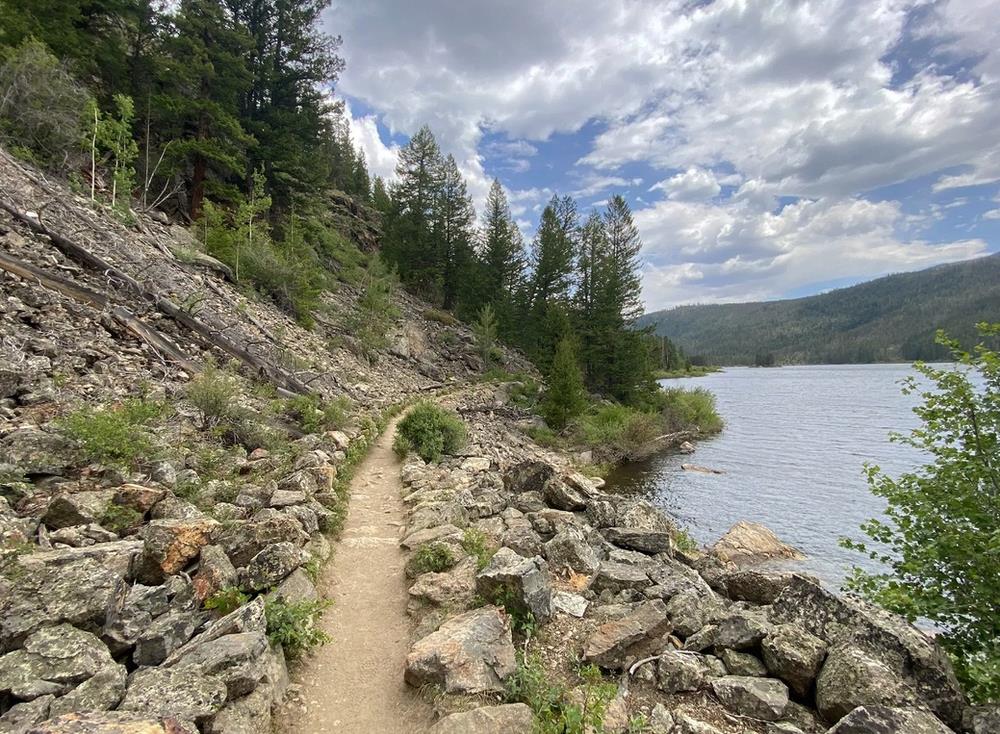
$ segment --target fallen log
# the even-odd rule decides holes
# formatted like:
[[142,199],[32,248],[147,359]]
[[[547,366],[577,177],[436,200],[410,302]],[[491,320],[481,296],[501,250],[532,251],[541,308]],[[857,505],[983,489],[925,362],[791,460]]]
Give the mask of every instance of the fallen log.
[[158,295],[127,274],[70,239],[44,225],[37,216],[33,216],[8,201],[0,200],[0,207],[35,232],[47,236],[61,252],[82,265],[112,277],[138,295],[151,303],[160,311],[197,335],[208,344],[220,349],[241,361],[256,373],[266,378],[282,390],[294,394],[307,394],[311,392],[308,386],[285,370],[258,357],[216,331],[194,316],[186,312],[168,299]]
[[27,263],[0,252],[0,268],[27,280],[31,280],[48,289],[55,291],[76,301],[106,311],[113,319],[138,338],[148,344],[160,354],[190,373],[195,374],[201,370],[201,366],[189,359],[179,347],[171,339],[143,321],[128,309],[122,306],[112,306],[110,299],[107,295],[80,285],[60,276],[47,272]]

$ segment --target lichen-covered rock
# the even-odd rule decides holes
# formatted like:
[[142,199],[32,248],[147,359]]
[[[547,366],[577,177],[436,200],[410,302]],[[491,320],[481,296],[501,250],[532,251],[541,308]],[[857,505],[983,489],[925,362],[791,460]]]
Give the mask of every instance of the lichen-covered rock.
[[515,465],[508,470],[503,479],[505,488],[509,491],[516,494],[527,492],[534,492],[543,493],[546,485],[555,476],[555,469],[549,464],[544,462],[529,460]]
[[788,703],[788,688],[784,683],[770,678],[739,676],[726,676],[712,681],[711,686],[713,691],[723,705],[729,710],[737,714],[767,721],[777,721],[781,719]]
[[174,668],[180,670],[196,670],[202,675],[217,677],[225,683],[230,701],[250,693],[267,674],[266,661],[265,656],[269,649],[268,641],[264,632],[256,631],[226,635],[191,647],[172,664]]
[[952,734],[952,730],[931,713],[913,708],[894,708],[876,705],[858,707],[850,712],[835,725],[827,734]]
[[65,714],[41,723],[31,730],[32,734],[197,734],[198,730],[193,723],[182,721],[172,717],[157,717],[123,711],[109,711],[107,712],[89,712]]
[[154,583],[163,577],[178,573],[199,555],[202,548],[210,543],[213,534],[219,526],[218,522],[208,517],[194,520],[176,520],[172,519],[154,520],[142,528],[140,535],[144,542],[143,565],[143,573]]
[[133,657],[136,665],[152,666],[161,664],[174,651],[191,639],[195,632],[205,621],[206,617],[202,612],[176,611],[157,618],[139,637]]
[[417,642],[412,648],[406,659],[405,681],[416,688],[429,684],[438,685],[448,693],[472,693],[503,692],[504,682],[516,670],[515,655],[509,623],[505,615],[496,608],[487,607],[473,610],[449,619],[436,631]]
[[108,530],[96,523],[85,525],[69,526],[50,532],[48,538],[52,544],[60,544],[75,547],[90,547],[100,543],[116,542],[119,538],[117,533]]
[[783,590],[789,586],[797,575],[790,572],[767,571],[747,569],[722,574],[719,579],[719,584],[724,594],[732,600],[749,602],[754,604],[765,605],[773,603]]
[[49,432],[33,426],[26,426],[12,431],[0,439],[0,463],[13,465],[21,473],[27,475],[62,475],[68,469],[76,464],[75,449],[70,441],[57,433]]
[[794,623],[831,645],[850,644],[862,650],[889,670],[891,677],[902,682],[916,691],[921,702],[952,728],[960,728],[966,704],[949,659],[935,640],[897,616],[854,599],[839,596],[807,578],[796,575],[771,605],[770,617],[774,623]]
[[261,591],[271,587],[283,580],[306,560],[305,553],[295,544],[288,542],[281,542],[266,547],[253,557],[240,573],[240,588],[251,591]]
[[8,693],[21,700],[28,700],[47,695],[62,695],[105,668],[115,666],[109,650],[95,635],[78,629],[67,623],[41,629],[26,638],[23,648],[0,657],[0,696]]
[[267,599],[279,598],[289,603],[297,603],[317,600],[319,596],[315,585],[307,572],[300,568],[294,571],[276,586],[268,595]]
[[667,613],[671,620],[675,632],[683,638],[687,638],[695,634],[705,626],[708,618],[708,614],[711,610],[709,605],[693,591],[684,591],[671,597],[666,605]]
[[209,734],[254,734],[272,731],[272,706],[276,696],[271,685],[264,683],[247,695],[229,702],[213,719],[206,730]]
[[768,670],[762,661],[752,654],[738,652],[730,649],[724,649],[719,653],[719,657],[723,662],[729,675],[761,677],[767,675]]
[[112,665],[102,669],[67,694],[53,701],[48,715],[53,718],[68,713],[111,710],[118,706],[126,691],[127,671],[124,665]]
[[649,554],[668,553],[671,549],[671,537],[668,532],[616,527],[608,527],[601,531],[604,537],[611,543],[620,547]]
[[148,487],[136,484],[124,484],[115,491],[113,500],[115,504],[130,508],[142,514],[146,514],[159,502],[166,496],[166,491],[161,489]]
[[211,597],[226,587],[234,587],[237,583],[237,571],[223,549],[217,545],[207,545],[201,549],[198,570],[192,579],[195,596],[202,602]]
[[720,730],[712,725],[697,719],[685,713],[678,713],[675,717],[675,728],[671,734],[723,734]]
[[232,523],[220,531],[217,543],[225,552],[234,566],[238,568],[246,566],[254,556],[268,546],[277,543],[288,542],[298,546],[304,545],[309,539],[298,521],[281,514],[276,514],[265,518]]
[[822,668],[816,680],[816,705],[821,716],[830,723],[837,722],[858,706],[880,705],[893,706],[915,705],[918,701],[914,691],[908,687],[896,672],[854,645],[839,645],[830,649]]
[[575,525],[566,524],[562,526],[548,542],[544,544],[544,554],[551,567],[559,571],[568,568],[578,573],[589,575],[594,573],[601,567],[601,561],[594,549],[588,542],[585,534],[582,529]]
[[431,730],[431,734],[521,734],[532,731],[535,725],[535,717],[531,709],[523,703],[479,707],[470,711],[455,713],[441,719]]
[[518,518],[507,522],[507,528],[500,538],[500,545],[510,548],[520,555],[527,557],[544,554],[544,548],[541,537],[533,528],[529,520]]
[[584,660],[607,669],[619,669],[625,665],[628,658],[644,643],[657,640],[671,630],[670,623],[664,603],[658,599],[641,604],[629,614],[619,619],[603,624],[592,633],[585,644],[583,655]]
[[53,498],[42,518],[42,522],[50,529],[56,529],[93,523],[98,523],[111,505],[114,493],[107,490],[85,491],[60,494]]
[[755,649],[771,630],[770,624],[761,616],[748,610],[735,611],[717,622],[714,643],[718,647],[727,648],[742,651]]
[[130,589],[121,608],[111,610],[107,616],[102,632],[103,638],[109,645],[115,654],[127,650],[151,627],[154,618],[164,614],[170,607],[169,592],[166,586],[148,586],[135,583]]
[[657,661],[657,679],[659,689],[667,693],[675,693],[702,690],[713,680],[727,675],[724,665],[717,658],[687,651],[666,650]]
[[777,626],[761,643],[763,658],[768,670],[777,677],[785,681],[796,695],[803,697],[807,695],[818,673],[826,655],[827,646],[825,642],[796,625],[785,624]]
[[15,704],[0,717],[0,734],[26,734],[50,717],[51,704],[56,700],[53,695],[47,694],[26,702]]
[[258,597],[253,600],[214,622],[187,643],[176,650],[165,660],[165,665],[171,666],[190,651],[198,646],[226,635],[248,632],[266,632],[266,620],[264,610],[264,597]]
[[216,714],[226,702],[227,692],[224,682],[218,679],[202,675],[191,669],[178,670],[173,668],[141,668],[133,673],[129,681],[126,694],[118,710],[139,712],[151,718],[171,717],[202,724]]
[[101,629],[109,610],[119,608],[125,596],[126,586],[122,576],[92,558],[83,558],[62,565],[52,564],[33,564],[25,567],[26,571],[17,577],[5,594],[0,595],[0,651],[7,650],[41,627],[67,622],[85,629]]
[[524,611],[533,615],[536,620],[545,622],[551,615],[551,597],[552,591],[548,573],[548,566],[545,560],[538,556],[527,559],[508,548],[500,548],[494,555],[487,566],[477,574],[476,583],[479,594],[485,599],[496,602],[501,598],[505,605],[512,604]]
[[597,593],[607,590],[614,594],[627,589],[640,590],[652,584],[646,571],[639,567],[608,561],[601,563],[590,588]]
[[476,593],[476,565],[474,559],[466,559],[447,572],[421,574],[409,589],[408,612],[417,615],[421,609],[428,607],[439,607],[460,610],[471,606]]
[[542,493],[549,506],[564,511],[577,511],[585,509],[587,505],[587,499],[578,491],[556,477],[545,483]]

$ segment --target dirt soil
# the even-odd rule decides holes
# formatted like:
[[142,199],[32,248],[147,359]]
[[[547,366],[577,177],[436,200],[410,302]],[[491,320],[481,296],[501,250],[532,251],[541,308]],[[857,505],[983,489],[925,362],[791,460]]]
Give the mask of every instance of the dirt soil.
[[404,570],[405,556],[398,544],[404,520],[398,459],[391,450],[396,421],[391,423],[356,472],[354,479],[346,527],[318,586],[321,593],[333,601],[321,624],[332,640],[294,669],[293,680],[301,687],[297,699],[287,706],[279,730],[285,732],[330,732],[414,734],[427,731],[434,719],[431,706],[403,682],[405,658],[409,647],[409,618],[406,613],[407,587]]

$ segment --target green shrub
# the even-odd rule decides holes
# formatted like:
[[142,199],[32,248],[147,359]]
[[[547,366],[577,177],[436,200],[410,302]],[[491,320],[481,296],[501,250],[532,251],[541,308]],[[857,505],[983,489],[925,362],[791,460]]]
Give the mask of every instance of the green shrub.
[[466,431],[461,419],[454,413],[427,401],[417,404],[399,423],[393,448],[399,456],[404,456],[411,451],[418,454],[425,462],[437,462],[443,454],[452,454],[462,447],[466,439]]
[[489,543],[486,534],[482,531],[475,528],[467,528],[463,534],[461,545],[464,551],[476,559],[477,570],[483,570],[489,563],[496,551]]
[[458,319],[450,313],[446,311],[438,309],[427,309],[422,314],[425,319],[435,322],[450,326],[455,326],[460,323]]
[[506,684],[506,700],[511,703],[524,703],[536,713],[536,734],[599,734],[604,731],[604,719],[608,706],[617,693],[617,685],[603,680],[599,669],[592,665],[582,667],[577,671],[582,684],[574,697],[567,688],[551,681],[546,673],[541,657],[536,654],[528,655],[518,652],[517,657],[517,668]]
[[190,403],[201,412],[203,422],[208,428],[216,425],[231,413],[241,391],[239,380],[236,376],[209,363],[202,372],[194,377],[185,387],[185,396]]
[[679,388],[670,388],[663,391],[661,414],[663,415],[665,432],[693,431],[705,435],[719,432],[723,426],[723,422],[716,410],[715,397],[710,391],[704,388],[685,389]]
[[676,546],[679,550],[687,553],[691,553],[699,550],[700,546],[697,541],[693,538],[687,530],[682,528],[676,528],[673,534],[673,539]]
[[281,644],[286,655],[291,659],[297,658],[317,647],[330,641],[329,635],[317,626],[323,613],[332,603],[328,600],[288,602],[278,597],[265,602],[265,613],[268,637],[272,644]]
[[440,542],[424,543],[416,549],[409,563],[410,568],[418,574],[433,572],[443,572],[455,565],[457,559],[449,546]]
[[129,399],[116,406],[102,408],[80,407],[57,422],[61,431],[78,445],[82,454],[88,461],[115,465],[132,466],[150,455],[153,449],[152,437],[146,428],[155,419],[164,413],[166,407],[162,403],[137,399]]
[[111,504],[107,509],[102,516],[99,523],[104,527],[119,535],[123,535],[127,532],[136,528],[142,523],[143,515],[133,508],[115,504]]
[[544,448],[552,448],[561,447],[564,443],[555,431],[546,426],[535,426],[527,428],[525,432],[535,443]]
[[662,433],[662,425],[658,416],[618,404],[607,404],[599,407],[580,418],[577,423],[574,436],[577,440],[599,452],[603,459],[616,462],[638,458],[650,447],[652,442]]
[[351,318],[347,320],[347,327],[355,336],[361,355],[374,362],[379,352],[388,346],[388,332],[400,314],[394,303],[393,295],[398,283],[396,271],[386,266],[378,256],[373,256],[362,279],[362,294],[358,300],[355,312]]
[[204,603],[205,608],[217,612],[222,616],[229,614],[249,601],[249,596],[236,587],[225,587],[206,599]]
[[325,401],[317,395],[309,394],[296,396],[284,401],[283,412],[297,422],[303,433],[309,434],[342,428],[347,422],[351,402],[345,398],[341,398]]
[[489,304],[485,304],[480,311],[477,320],[473,325],[477,348],[486,368],[490,368],[497,360],[499,355],[496,346],[498,335],[498,324],[494,308]]

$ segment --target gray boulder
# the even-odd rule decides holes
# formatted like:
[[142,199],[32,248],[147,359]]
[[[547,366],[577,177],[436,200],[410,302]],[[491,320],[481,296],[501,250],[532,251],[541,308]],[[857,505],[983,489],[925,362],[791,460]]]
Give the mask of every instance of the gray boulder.
[[726,675],[726,670],[722,663],[716,658],[692,652],[676,650],[666,650],[657,661],[657,684],[660,690],[670,694],[691,691],[696,691],[706,687],[712,680]]
[[720,730],[712,725],[697,719],[685,713],[677,713],[675,716],[675,728],[671,734],[723,734]]
[[912,708],[893,708],[877,705],[861,706],[851,711],[829,730],[828,734],[952,734],[952,730],[943,724],[939,719],[929,712]]
[[723,649],[719,655],[724,664],[729,675],[738,676],[745,676],[762,677],[767,675],[768,670],[760,659],[751,654],[738,652],[730,649]]
[[761,643],[763,658],[768,670],[775,676],[784,680],[798,697],[806,697],[818,673],[826,655],[827,646],[825,642],[796,625],[784,624],[776,627]]
[[124,711],[107,711],[66,714],[45,721],[30,730],[32,734],[198,734],[198,730],[193,723],[180,721],[175,716],[162,717]]
[[510,548],[522,556],[529,557],[544,554],[543,544],[540,536],[533,528],[529,520],[522,519],[507,522],[507,529],[500,538],[500,544]]
[[40,724],[50,717],[51,705],[55,699],[54,695],[48,694],[29,701],[15,704],[0,717],[0,734],[27,734],[35,729],[36,725]]
[[146,666],[158,665],[164,662],[170,654],[188,641],[205,621],[206,617],[203,613],[187,611],[175,611],[158,618],[143,632],[137,642],[133,658],[137,665]]
[[297,603],[317,600],[319,596],[316,587],[308,573],[301,568],[294,571],[279,584],[268,595],[267,599],[278,598],[290,603]]
[[68,469],[76,464],[75,448],[71,442],[57,433],[51,433],[33,426],[28,426],[13,430],[0,440],[0,463],[10,464],[16,467],[19,472],[26,475],[62,475]]
[[423,638],[413,646],[406,659],[405,679],[408,684],[417,688],[428,684],[440,686],[446,693],[484,693],[504,691],[504,681],[516,670],[515,653],[507,616],[495,608],[487,607],[473,610],[449,619],[438,630]]
[[914,691],[898,673],[863,650],[853,645],[839,645],[830,649],[822,668],[816,680],[816,705],[821,716],[830,723],[837,722],[857,707],[871,705],[904,706],[915,705],[919,700]]
[[555,470],[553,466],[544,462],[529,460],[520,463],[511,467],[503,477],[504,486],[509,491],[516,494],[527,492],[534,492],[543,493],[546,485],[555,476]]
[[806,578],[796,576],[771,605],[771,618],[776,623],[795,623],[832,646],[849,643],[865,651],[892,671],[893,675],[915,689],[921,702],[952,728],[960,728],[965,707],[965,699],[946,653],[932,638],[897,616],[859,601],[838,596]]
[[736,611],[721,619],[716,623],[717,627],[715,634],[714,643],[717,647],[728,648],[740,651],[754,650],[770,631],[771,627],[763,617],[748,610]]
[[551,600],[552,590],[548,574],[548,565],[544,559],[538,556],[527,559],[507,548],[500,548],[494,555],[487,566],[477,575],[476,581],[478,593],[489,601],[498,603],[501,598],[505,605],[513,604],[523,612],[531,613],[537,621],[546,621],[551,615]]
[[601,563],[592,583],[591,588],[594,592],[599,593],[605,590],[615,593],[628,589],[640,591],[652,583],[646,571],[639,567],[607,561]]
[[601,562],[594,549],[587,541],[584,531],[576,525],[565,524],[555,534],[544,546],[544,553],[551,566],[560,572],[567,567],[576,572],[588,575],[595,573],[600,567]]
[[727,676],[714,680],[711,684],[713,691],[723,705],[730,711],[737,714],[767,721],[777,721],[782,718],[789,700],[787,686],[782,682],[768,678],[740,676]]
[[113,609],[109,611],[102,631],[103,637],[115,654],[127,650],[150,628],[154,618],[164,614],[170,607],[168,588],[164,586],[148,586],[134,583],[129,589],[125,600],[120,609]]
[[62,695],[105,668],[114,666],[109,650],[95,635],[78,629],[68,624],[61,624],[39,630],[25,639],[23,648],[9,653],[0,658],[0,697],[8,693],[21,700],[28,700],[47,695]]
[[542,490],[542,494],[549,506],[560,510],[573,512],[585,509],[587,505],[587,500],[580,492],[559,479],[555,478],[547,482]]
[[248,632],[266,632],[266,622],[263,597],[257,597],[247,604],[240,607],[214,622],[188,642],[176,650],[164,661],[165,665],[169,666],[175,663],[191,650],[198,646],[227,635]]
[[225,683],[230,701],[250,693],[267,674],[266,664],[269,647],[265,633],[257,631],[227,635],[197,645],[188,649],[172,666],[177,669],[195,670],[204,675],[218,678]]
[[666,608],[673,625],[675,632],[683,638],[687,638],[695,634],[704,627],[708,619],[709,605],[693,591],[684,591],[671,597],[667,603]]
[[656,641],[671,630],[665,604],[660,599],[643,603],[630,613],[619,619],[603,624],[592,633],[585,644],[583,655],[584,660],[607,669],[620,669],[643,643]]
[[444,717],[432,727],[431,734],[521,734],[532,731],[535,725],[535,717],[531,709],[524,703],[516,703],[482,707],[465,712],[455,713]]
[[235,587],[238,581],[237,571],[222,548],[217,545],[207,545],[201,549],[198,569],[192,580],[195,595],[199,601],[203,602],[226,587]]
[[65,714],[90,711],[106,711],[116,708],[125,694],[127,678],[127,671],[124,665],[112,665],[102,669],[67,694],[53,701],[50,710],[49,716],[54,718]]
[[272,587],[284,579],[303,563],[306,559],[305,553],[295,544],[288,542],[282,542],[268,546],[255,555],[240,573],[240,585],[244,590],[259,591]]
[[196,671],[189,669],[182,670],[170,668],[156,667],[152,668],[141,668],[133,673],[128,684],[126,694],[118,710],[139,712],[148,717],[172,717],[201,724],[212,718],[225,704],[227,695],[226,686],[221,680],[201,675]]
[[245,567],[253,557],[270,545],[277,543],[288,542],[298,546],[304,545],[309,539],[297,520],[280,514],[276,514],[259,520],[240,521],[227,525],[219,534],[217,543],[225,552],[235,567]]
[[102,518],[112,503],[114,492],[105,490],[66,493],[58,495],[52,499],[45,513],[42,518],[42,522],[50,529],[57,529],[93,523],[99,523]]
[[668,553],[671,549],[671,537],[669,532],[617,527],[608,527],[601,531],[604,537],[611,543],[620,547],[653,555],[661,553]]
[[771,604],[793,581],[796,577],[807,578],[790,572],[781,572],[746,569],[722,574],[718,580],[720,591],[734,601],[745,601],[755,604],[764,605]]

